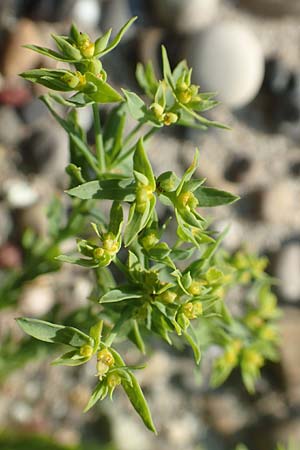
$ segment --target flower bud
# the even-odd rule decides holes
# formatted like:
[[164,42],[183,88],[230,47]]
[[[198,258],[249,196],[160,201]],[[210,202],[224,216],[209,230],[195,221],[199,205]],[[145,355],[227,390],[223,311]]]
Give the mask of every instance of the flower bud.
[[178,115],[177,114],[170,112],[166,112],[168,113],[163,114],[163,121],[164,125],[169,126],[172,124],[176,123],[178,119]]
[[177,298],[177,294],[173,291],[169,289],[165,291],[158,296],[157,297],[158,300],[164,303],[170,304],[175,302],[176,298]]
[[153,103],[150,107],[150,108],[157,120],[161,120],[164,112],[164,108],[159,104],[157,103]]
[[146,234],[146,235],[141,238],[141,243],[144,248],[144,249],[149,250],[156,245],[159,241],[159,240],[156,233],[152,230]]
[[90,60],[87,67],[88,67],[88,71],[98,76],[100,73],[102,69],[102,65],[101,61],[95,58],[94,58]]
[[98,260],[99,258],[99,260],[103,258],[105,254],[105,250],[101,247],[98,247],[94,249],[93,253],[93,257]]
[[196,318],[202,315],[203,313],[203,308],[201,303],[199,302],[188,302],[182,306],[182,310],[184,315],[189,319],[191,320]]
[[85,58],[89,58],[93,57],[95,50],[95,44],[91,42],[90,37],[85,33],[81,33],[78,43],[78,46],[83,57],[84,56]]
[[179,207],[189,210],[193,209],[198,206],[198,201],[197,199],[192,192],[188,191],[180,194],[177,200],[177,203]]
[[198,296],[202,293],[203,287],[203,285],[206,283],[203,281],[199,281],[193,280],[191,284],[188,288],[187,290],[190,294],[194,296]]
[[264,362],[264,357],[255,350],[250,348],[243,350],[242,360],[246,367],[248,366],[249,369],[255,370],[261,368]]
[[84,346],[80,347],[80,350],[79,351],[81,356],[85,357],[89,357],[92,356],[93,352],[93,348],[90,345],[86,344],[88,345],[82,345]]
[[69,73],[65,73],[67,74],[63,75],[62,80],[64,82],[71,88],[74,89],[79,85],[79,79],[75,74]]
[[160,175],[157,179],[157,190],[160,192],[170,192],[176,189],[176,188],[178,184],[178,179],[175,173],[170,171],[169,171]]
[[182,103],[184,104],[188,104],[192,99],[192,95],[190,91],[190,89],[188,89],[184,91],[180,91],[177,95],[178,100]]
[[109,366],[103,362],[101,361],[97,361],[97,366],[96,364],[97,372],[97,376],[99,377],[100,381],[104,375],[109,371]]
[[114,364],[114,358],[111,352],[106,348],[103,349],[97,353],[97,359],[98,363],[99,361],[105,364],[109,367],[112,367]]
[[107,384],[110,389],[114,389],[116,387],[121,384],[121,377],[116,373],[112,373],[108,376],[107,380]]
[[136,194],[136,208],[137,212],[142,213],[144,213],[146,209],[148,201],[153,197],[153,192],[151,186],[147,185],[140,185],[137,187]]
[[108,254],[110,255],[114,255],[118,252],[119,248],[119,245],[115,237],[112,233],[108,233],[104,236],[103,243],[103,247]]

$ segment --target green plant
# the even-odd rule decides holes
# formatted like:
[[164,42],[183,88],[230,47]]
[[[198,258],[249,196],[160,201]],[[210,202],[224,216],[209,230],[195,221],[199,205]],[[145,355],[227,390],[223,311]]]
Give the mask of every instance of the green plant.
[[[72,24],[69,36],[53,36],[58,51],[31,45],[27,48],[70,65],[70,69],[38,69],[25,72],[21,77],[63,94],[49,93],[40,97],[50,112],[69,135],[71,162],[66,169],[71,183],[67,192],[73,209],[68,216],[60,198],[55,199],[49,210],[49,238],[47,242],[37,239],[31,231],[26,232],[23,241],[26,258],[25,271],[13,273],[6,284],[11,297],[6,303],[15,303],[20,288],[27,281],[49,271],[57,270],[63,262],[79,265],[93,272],[95,283],[85,310],[65,318],[61,317],[58,325],[49,320],[19,318],[18,323],[27,334],[41,341],[68,346],[68,351],[52,362],[56,365],[78,366],[94,358],[98,380],[87,406],[86,411],[121,385],[148,429],[155,431],[150,411],[134,373],[142,366],[128,366],[116,348],[119,341],[130,339],[143,354],[148,354],[144,336],[155,334],[171,345],[179,340],[192,347],[197,365],[201,360],[200,346],[204,349],[213,344],[219,346],[220,352],[212,370],[212,384],[216,386],[223,382],[235,367],[240,367],[245,385],[251,393],[265,359],[276,359],[277,330],[274,321],[278,315],[275,296],[271,292],[272,279],[264,272],[267,261],[242,251],[229,255],[219,247],[226,232],[219,235],[211,227],[198,208],[219,206],[235,202],[238,198],[227,192],[205,186],[205,179],[193,178],[198,166],[198,150],[191,165],[181,177],[171,171],[155,175],[145,147],[152,135],[165,126],[184,126],[205,129],[210,126],[227,128],[221,124],[208,120],[201,114],[217,104],[212,93],[203,93],[191,81],[192,72],[184,61],[171,70],[166,50],[162,47],[163,79],[158,81],[151,64],[137,66],[137,79],[145,94],[145,100],[124,88],[120,94],[109,84],[102,63],[102,57],[115,48],[135,18],[130,20],[110,43],[110,30],[94,42]],[[90,146],[77,118],[77,108],[91,106],[94,116],[95,147]],[[241,286],[245,300],[238,316],[233,317],[225,301],[228,292],[236,285]],[[69,255],[60,255],[59,246],[64,239],[77,236],[77,248]],[[174,217],[163,224],[155,211],[158,201],[172,209]],[[99,207],[102,201],[111,201],[109,218],[105,217]],[[167,236],[170,220],[176,220],[178,236]],[[136,126],[127,133],[125,125],[129,115],[136,121]],[[66,113],[63,117],[57,112],[56,104],[66,106]],[[107,117],[102,127],[102,113],[105,109]],[[110,103],[117,104],[112,108],[106,107]],[[128,207],[128,219],[123,218]]]

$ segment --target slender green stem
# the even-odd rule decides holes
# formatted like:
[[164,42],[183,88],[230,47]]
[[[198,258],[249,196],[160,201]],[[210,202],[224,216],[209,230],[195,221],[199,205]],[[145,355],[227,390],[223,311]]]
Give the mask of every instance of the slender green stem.
[[123,143],[124,147],[129,143],[136,134],[141,128],[143,125],[144,124],[140,122],[132,129],[126,137]]
[[[115,161],[112,167],[113,167],[120,164],[130,156],[134,151],[136,147],[136,143],[131,147],[122,155],[117,159]],[[146,141],[159,129],[154,127],[147,132],[143,139],[145,141]]]
[[92,107],[93,107],[94,124],[95,138],[96,150],[96,154],[100,171],[103,172],[106,170],[105,154],[104,149],[103,142],[103,138],[101,128],[100,116],[99,112],[98,105],[97,103],[93,103]]
[[129,271],[125,264],[123,263],[122,262],[117,256],[115,256],[113,261],[116,266],[119,270],[128,275]]

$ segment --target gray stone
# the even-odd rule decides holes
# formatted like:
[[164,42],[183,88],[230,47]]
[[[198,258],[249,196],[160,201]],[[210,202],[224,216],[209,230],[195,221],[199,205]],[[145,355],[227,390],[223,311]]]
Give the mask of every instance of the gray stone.
[[48,313],[53,306],[55,301],[55,297],[53,289],[50,282],[52,277],[45,275],[40,277],[36,280],[26,286],[22,293],[20,300],[20,309],[23,315],[35,317],[40,317]]
[[38,124],[28,138],[21,143],[21,153],[25,167],[30,173],[43,175],[48,179],[55,180],[59,180],[64,173],[64,169],[69,162],[69,153],[68,138],[65,132],[50,121],[49,124]]
[[196,82],[202,86],[202,90],[214,91],[218,93],[217,98],[230,107],[235,108],[239,108],[244,106],[251,102],[257,94],[262,84],[264,73],[264,58],[261,46],[258,40],[251,30],[241,24],[234,22],[224,22],[213,27],[192,38],[189,44],[189,60],[190,64],[194,69],[193,73]]
[[0,143],[6,146],[13,147],[17,145],[23,137],[24,133],[24,128],[22,123],[16,112],[11,108],[7,106],[2,106],[0,109]]
[[16,77],[18,73],[28,70],[38,65],[38,61],[40,60],[40,56],[35,52],[28,50],[24,50],[22,46],[29,43],[33,43],[37,45],[43,45],[44,42],[37,24],[30,20],[26,19],[21,19],[16,23],[15,27],[10,30],[10,34],[7,40],[3,57],[1,63],[1,72],[6,76]]
[[[107,29],[112,28],[112,35],[115,35],[119,30],[131,17],[131,13],[128,2],[127,0],[109,0],[108,2],[104,2],[103,7],[103,13],[101,17],[101,26],[104,31],[109,30]],[[122,42],[126,41],[132,34],[134,28],[130,27],[132,28],[126,32],[122,39]]]
[[300,14],[300,3],[296,0],[239,0],[240,5],[256,13],[264,15],[276,16],[287,15],[291,15]]
[[0,245],[4,244],[8,239],[9,234],[12,228],[12,221],[8,210],[4,205],[0,203]]
[[300,330],[299,326],[300,320],[300,311],[296,308],[284,308],[284,314],[280,324],[281,346],[281,367],[285,380],[285,385],[287,390],[288,400],[296,405],[299,404],[300,398],[300,353],[299,349],[300,335]]
[[155,11],[159,20],[168,27],[178,32],[191,33],[198,31],[213,21],[217,15],[219,7],[219,0],[190,0],[185,2],[181,0],[154,0]]
[[280,281],[279,291],[285,300],[293,302],[300,302],[300,242],[292,242],[284,246],[283,246],[279,253],[276,263],[276,270],[275,274]]

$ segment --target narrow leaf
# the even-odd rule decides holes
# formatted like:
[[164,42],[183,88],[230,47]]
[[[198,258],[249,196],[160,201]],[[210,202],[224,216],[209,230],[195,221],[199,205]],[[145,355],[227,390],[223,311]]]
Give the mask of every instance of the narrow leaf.
[[133,374],[129,372],[131,378],[132,384],[131,386],[126,380],[122,380],[122,385],[132,405],[137,412],[140,416],[147,428],[157,434],[151,415],[151,413],[142,391],[140,386],[137,380]]
[[18,318],[17,322],[24,332],[33,337],[40,340],[45,342],[66,344],[75,347],[80,347],[86,344],[92,345],[93,343],[92,339],[87,335],[76,328],[59,325],[44,321],[36,319],[26,318]]
[[76,187],[66,191],[70,196],[76,197],[84,200],[91,199],[104,199],[121,201],[125,201],[132,202],[135,198],[135,189],[133,179],[113,179],[109,180],[93,181],[82,184]]
[[239,197],[225,191],[213,188],[207,187],[200,187],[193,192],[195,196],[199,202],[199,207],[211,207],[229,204],[233,203],[239,199]]
[[122,288],[124,289],[115,289],[110,291],[105,294],[100,298],[99,303],[114,303],[123,301],[128,299],[132,299],[141,298],[141,293],[133,291],[131,291],[126,288]]
[[103,56],[111,51],[118,45],[121,40],[123,36],[127,30],[137,18],[136,16],[132,18],[120,29],[120,30],[113,40],[112,41],[109,46],[106,47],[104,51],[102,51],[97,55],[99,55]]

